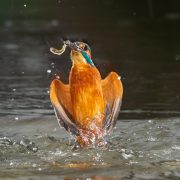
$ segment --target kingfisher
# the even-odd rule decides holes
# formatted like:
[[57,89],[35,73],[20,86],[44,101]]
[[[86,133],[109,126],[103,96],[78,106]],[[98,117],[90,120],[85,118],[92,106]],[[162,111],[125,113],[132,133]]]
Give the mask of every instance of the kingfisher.
[[91,49],[87,43],[77,41],[72,43],[68,40],[64,42],[63,48],[59,50],[54,48],[50,48],[50,51],[55,54],[60,55],[65,51],[66,47],[68,47],[72,50],[70,54],[72,62],[72,66],[69,75],[69,83],[65,84],[58,78],[53,79],[50,85],[50,99],[54,109],[59,125],[65,128],[69,132],[75,136],[76,141],[80,147],[88,146],[93,144],[97,144],[107,135],[111,134],[112,130],[116,123],[117,118],[119,113],[122,100],[123,92],[123,88],[120,76],[115,72],[110,72],[106,78],[102,79],[101,75],[99,71],[93,62],[91,55]]

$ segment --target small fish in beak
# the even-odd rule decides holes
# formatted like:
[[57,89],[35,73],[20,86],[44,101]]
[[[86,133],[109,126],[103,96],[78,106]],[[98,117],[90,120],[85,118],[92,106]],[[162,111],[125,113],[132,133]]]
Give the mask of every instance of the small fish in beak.
[[50,48],[50,52],[52,52],[52,53],[57,55],[61,55],[65,52],[66,48],[66,47],[70,47],[71,49],[79,52],[83,51],[84,50],[80,47],[78,42],[75,42],[73,43],[68,40],[64,41],[63,40],[63,45],[61,49],[57,49],[53,47]]

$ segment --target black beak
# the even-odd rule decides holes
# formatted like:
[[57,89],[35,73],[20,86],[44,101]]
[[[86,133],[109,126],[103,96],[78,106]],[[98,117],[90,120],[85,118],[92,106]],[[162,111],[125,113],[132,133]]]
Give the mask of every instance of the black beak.
[[73,50],[81,52],[82,50],[83,52],[83,49],[79,47],[79,43],[78,42],[74,42],[74,43],[69,41],[69,40],[65,41],[64,40],[64,44],[69,47]]

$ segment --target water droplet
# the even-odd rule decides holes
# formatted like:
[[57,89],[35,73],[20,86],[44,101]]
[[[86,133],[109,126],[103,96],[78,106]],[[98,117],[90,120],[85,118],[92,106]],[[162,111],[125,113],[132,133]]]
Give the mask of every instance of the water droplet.
[[149,123],[152,123],[152,120],[148,120]]
[[172,147],[173,150],[180,150],[180,146],[175,145],[175,146]]
[[17,117],[14,118],[16,121],[20,119]]
[[15,88],[11,90],[14,92],[17,90]]
[[53,68],[55,67],[55,63],[53,61],[51,64],[52,69]]
[[122,153],[122,157],[123,155],[124,159],[128,159],[134,156],[131,154]]
[[121,80],[121,76],[118,76],[118,80]]
[[136,161],[131,161],[130,159],[129,164],[129,165],[138,164],[138,162]]
[[32,150],[33,152],[37,152],[38,148],[37,147],[33,147]]
[[33,168],[37,167],[37,164],[33,164],[32,167],[35,167]]
[[151,136],[148,138],[148,141],[152,142],[156,141],[156,138]]
[[13,164],[13,162],[10,162],[10,166],[14,165]]
[[56,79],[60,79],[60,76],[59,75],[55,75]]
[[125,151],[124,147],[122,150],[121,148],[121,152],[125,152]]
[[51,73],[51,69],[49,69],[48,68],[47,73]]
[[38,168],[38,171],[42,171],[42,168]]
[[98,152],[95,157],[94,156],[95,161],[101,161],[101,156]]

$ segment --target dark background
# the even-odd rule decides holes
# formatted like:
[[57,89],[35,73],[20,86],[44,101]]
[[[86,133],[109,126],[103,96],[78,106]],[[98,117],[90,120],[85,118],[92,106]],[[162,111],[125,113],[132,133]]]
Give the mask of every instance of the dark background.
[[[68,50],[61,56],[52,55],[49,51],[49,46],[62,47],[61,39],[66,39],[84,41],[90,44],[92,51],[92,59],[100,70],[103,78],[111,71],[116,71],[121,75],[124,87],[124,94],[121,117],[124,118],[142,118],[174,116],[179,116],[180,112],[180,5],[180,1],[175,0],[93,0],[3,0],[0,3],[0,85],[0,116],[17,116],[19,117],[49,115],[54,114],[50,104],[48,90],[51,78],[54,73],[59,73],[62,79],[68,83],[68,73],[71,67],[71,63]],[[48,74],[47,70],[52,70]]]

